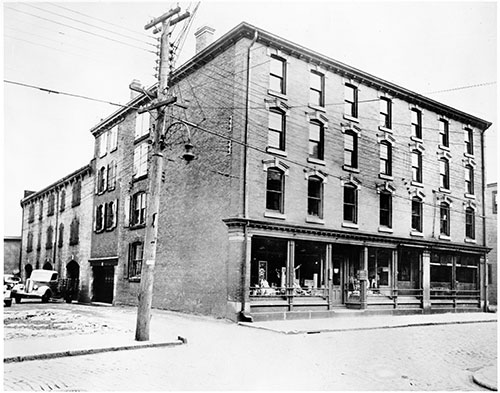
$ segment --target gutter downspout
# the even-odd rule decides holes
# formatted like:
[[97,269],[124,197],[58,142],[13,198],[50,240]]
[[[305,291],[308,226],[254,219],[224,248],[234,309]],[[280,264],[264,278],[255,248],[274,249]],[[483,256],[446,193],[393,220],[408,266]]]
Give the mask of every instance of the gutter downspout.
[[[483,244],[486,248],[487,244],[486,217],[486,211],[485,188],[485,160],[484,137],[484,133],[487,128],[481,131],[481,170],[482,192],[482,201],[483,237]],[[484,303],[484,311],[487,312],[488,310],[488,283],[487,276],[488,272],[487,259],[487,252],[484,255],[484,278],[483,276],[484,284],[484,292],[485,296]]]
[[[54,239],[53,250],[53,261],[55,267],[56,265],[57,250],[58,240],[58,236],[59,214],[59,206],[60,190],[57,188],[54,192],[56,198],[55,215]],[[62,275],[62,266],[58,266],[58,270],[60,278]]]
[[[248,220],[248,200],[247,183],[248,161],[247,157],[248,153],[248,136],[249,114],[249,106],[250,102],[249,99],[250,77],[250,57],[251,50],[258,37],[258,31],[255,31],[253,40],[251,42],[247,50],[246,94],[245,116],[244,133],[244,145],[243,164],[244,168],[243,179],[243,218]],[[253,322],[252,317],[245,314],[246,298],[246,283],[247,267],[246,269],[248,250],[248,224],[245,220],[244,227],[244,258],[242,266],[242,273],[241,286],[242,290],[240,320]]]

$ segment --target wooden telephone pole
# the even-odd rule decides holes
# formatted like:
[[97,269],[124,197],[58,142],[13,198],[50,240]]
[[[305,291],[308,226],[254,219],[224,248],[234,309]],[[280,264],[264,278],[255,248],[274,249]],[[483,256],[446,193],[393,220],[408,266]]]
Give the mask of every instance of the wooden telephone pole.
[[180,12],[180,7],[176,7],[144,26],[146,30],[161,23],[162,27],[160,54],[160,66],[158,74],[158,90],[156,100],[143,111],[157,109],[157,121],[152,138],[150,161],[148,176],[148,187],[149,191],[147,207],[147,216],[142,267],[135,339],[139,341],[149,341],[149,336],[154,276],[154,269],[156,258],[159,210],[161,189],[161,182],[163,167],[162,138],[165,128],[165,108],[175,102],[175,98],[167,98],[171,60],[169,56],[170,44],[170,27],[190,16],[189,11],[173,19],[171,18]]

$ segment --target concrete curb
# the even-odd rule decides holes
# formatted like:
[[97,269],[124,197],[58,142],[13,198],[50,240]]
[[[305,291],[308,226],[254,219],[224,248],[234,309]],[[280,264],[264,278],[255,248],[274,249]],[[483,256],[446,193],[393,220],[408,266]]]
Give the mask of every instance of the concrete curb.
[[8,357],[4,358],[4,363],[11,363],[36,360],[40,360],[74,356],[78,356],[92,354],[125,350],[129,350],[149,348],[153,348],[175,346],[187,344],[187,338],[179,337],[177,341],[152,343],[150,342],[118,346],[95,348],[72,350],[56,352],[43,353],[30,355],[24,355]]
[[399,328],[442,325],[461,324],[496,322],[496,320],[481,320],[479,321],[462,321],[440,322],[420,322],[389,325],[375,326],[356,327],[334,328],[314,329],[294,330],[290,330],[260,326],[256,323],[241,322],[237,323],[242,326],[284,334],[290,335],[295,334],[311,334],[335,332],[350,331],[376,330],[380,329]]
[[473,381],[480,386],[493,391],[497,391],[497,371],[495,366],[489,366],[477,371],[473,376]]

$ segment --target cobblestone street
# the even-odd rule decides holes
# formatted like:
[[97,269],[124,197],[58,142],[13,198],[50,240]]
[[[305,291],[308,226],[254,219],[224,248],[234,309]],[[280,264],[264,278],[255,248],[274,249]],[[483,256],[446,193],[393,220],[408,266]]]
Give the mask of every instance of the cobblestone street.
[[[83,391],[121,390],[127,391],[152,390],[484,390],[472,381],[473,372],[483,367],[497,364],[496,323],[474,323],[311,334],[289,335],[243,327],[222,321],[193,317],[183,317],[176,321],[177,333],[188,338],[188,344],[177,347],[112,352],[100,354],[4,364],[4,390],[60,390]],[[109,326],[133,314],[133,309],[121,310],[86,308],[100,314],[115,314],[115,318],[109,318]],[[153,323],[152,328],[158,333],[166,327]]]

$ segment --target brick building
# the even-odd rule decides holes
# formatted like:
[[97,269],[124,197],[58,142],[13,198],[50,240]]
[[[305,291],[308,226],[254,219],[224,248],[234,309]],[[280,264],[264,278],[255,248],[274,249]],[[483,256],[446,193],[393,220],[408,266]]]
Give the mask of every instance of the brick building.
[[488,269],[488,302],[493,305],[497,305],[497,287],[498,283],[497,278],[497,245],[498,226],[497,215],[497,183],[489,183],[486,188],[486,214],[487,222],[486,220],[487,234],[487,245],[491,250],[488,255],[487,259],[488,263],[487,265]]
[[[153,301],[153,307],[231,318],[251,316],[255,319],[327,316],[344,307],[393,312],[420,312],[482,310],[486,304],[486,238],[484,192],[484,132],[492,124],[290,42],[244,22],[211,44],[212,29],[204,28],[197,31],[197,54],[173,73],[168,94],[177,97],[177,104],[168,108],[164,174],[160,207]],[[88,268],[92,270],[91,300],[136,305],[140,282],[147,208],[148,142],[156,113],[137,113],[150,99],[147,94],[138,94],[127,104],[91,129],[96,141],[90,254]],[[187,164],[181,157],[187,142],[192,142],[197,159]]]
[[23,279],[29,278],[33,269],[40,269],[57,270],[61,278],[76,278],[80,279],[79,301],[90,301],[90,285],[92,281],[92,277],[88,268],[88,261],[90,257],[90,243],[92,216],[88,213],[92,211],[94,182],[92,164],[85,166],[38,192],[27,192],[21,201],[22,213],[22,239],[21,260],[22,268],[21,275]]
[[3,266],[4,274],[19,274],[20,270],[21,243],[21,237],[17,236],[4,236],[4,259]]

